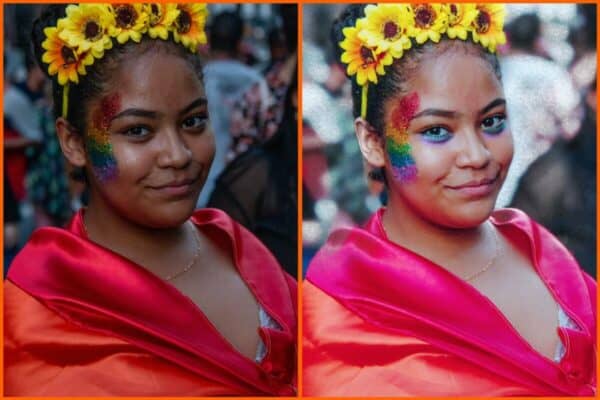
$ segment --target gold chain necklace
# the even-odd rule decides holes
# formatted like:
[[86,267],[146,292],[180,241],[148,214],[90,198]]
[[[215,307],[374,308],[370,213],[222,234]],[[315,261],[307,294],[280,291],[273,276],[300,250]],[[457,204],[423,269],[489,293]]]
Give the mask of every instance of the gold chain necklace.
[[196,243],[196,251],[193,257],[187,265],[183,269],[176,273],[163,278],[166,281],[170,281],[186,273],[195,265],[197,260],[200,255],[201,249],[199,237],[196,227],[192,225],[193,233]]
[[[495,249],[495,253],[485,266],[480,270],[464,278],[460,278],[467,282],[468,282],[478,277],[482,274],[486,272],[494,263],[500,253],[500,249],[499,242],[496,230],[492,226],[493,237],[494,235]],[[391,241],[384,225],[381,222],[381,225],[388,241]]]
[[478,277],[482,274],[484,273],[493,265],[499,254],[500,250],[499,242],[496,230],[492,227],[492,231],[494,238],[495,248],[495,252],[493,256],[485,266],[480,270],[464,278],[461,278],[465,281],[468,282]]
[[[201,249],[199,237],[197,230],[192,224],[193,233],[196,243],[196,251],[194,255],[187,265],[183,269],[178,272],[174,274],[169,275],[166,277],[160,277],[166,281],[170,281],[184,274],[190,270],[195,264],[197,260],[200,255]],[[82,222],[83,228],[87,238],[91,240],[91,238],[87,229],[84,219],[82,217]]]

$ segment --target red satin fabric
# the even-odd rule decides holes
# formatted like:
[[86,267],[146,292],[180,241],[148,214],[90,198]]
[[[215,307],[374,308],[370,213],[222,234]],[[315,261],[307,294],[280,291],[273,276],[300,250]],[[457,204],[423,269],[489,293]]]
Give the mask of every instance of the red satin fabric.
[[493,303],[471,286],[436,264],[387,240],[381,224],[382,209],[369,221],[364,229],[346,229],[335,232],[311,263],[304,291],[304,333],[303,374],[305,395],[400,396],[537,396],[594,395],[596,386],[595,357],[596,283],[582,272],[573,258],[553,236],[518,210],[507,209],[494,212],[492,219],[500,233],[531,257],[538,273],[564,311],[582,328],[582,332],[560,327],[559,334],[565,344],[566,352],[560,363],[555,363],[535,351],[514,329]]
[[267,347],[267,356],[258,364],[234,350],[193,303],[173,286],[128,260],[85,239],[81,213],[77,214],[67,229],[45,228],[36,231],[22,252],[17,256],[10,269],[5,291],[5,395],[89,396],[94,395],[115,396],[138,395],[172,396],[249,395],[293,395],[295,384],[296,283],[281,270],[271,254],[248,232],[219,210],[205,209],[195,213],[192,220],[202,232],[220,245],[228,248],[242,278],[263,308],[282,327],[283,331],[261,328],[259,332]]

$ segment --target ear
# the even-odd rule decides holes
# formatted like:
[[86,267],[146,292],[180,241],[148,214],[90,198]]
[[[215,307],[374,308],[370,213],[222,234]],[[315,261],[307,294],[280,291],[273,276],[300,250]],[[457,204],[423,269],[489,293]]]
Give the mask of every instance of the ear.
[[357,118],[354,123],[356,136],[358,141],[361,152],[365,160],[373,167],[383,167],[385,164],[385,158],[384,139],[369,123],[362,118]]
[[61,117],[56,120],[56,131],[63,154],[71,164],[77,167],[84,167],[86,164],[86,157],[85,148],[83,140],[83,134],[77,131],[68,121]]

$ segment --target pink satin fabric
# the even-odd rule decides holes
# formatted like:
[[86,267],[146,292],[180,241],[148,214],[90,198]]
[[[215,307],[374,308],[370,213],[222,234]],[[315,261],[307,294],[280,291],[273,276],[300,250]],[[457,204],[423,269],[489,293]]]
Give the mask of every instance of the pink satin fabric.
[[[344,395],[409,395],[416,396],[581,395],[592,396],[596,386],[595,332],[596,316],[596,283],[581,271],[575,260],[552,235],[518,210],[507,209],[494,212],[491,220],[503,235],[532,259],[538,273],[564,311],[581,327],[582,332],[560,327],[559,334],[566,346],[566,353],[560,363],[555,363],[535,351],[514,329],[493,303],[471,286],[436,264],[387,240],[381,224],[382,209],[376,214],[363,229],[345,229],[334,233],[312,262],[307,277],[308,282],[304,297],[304,389],[306,395]],[[374,340],[363,346],[358,332],[364,329],[365,333],[386,337],[379,348]],[[332,302],[339,307],[340,319],[334,331],[322,329],[336,309]],[[335,378],[346,369],[357,368],[353,377],[344,382]],[[357,393],[350,393],[344,385],[356,386]],[[362,377],[369,377],[360,385],[353,385]],[[323,306],[331,310],[326,314],[320,311]],[[440,376],[446,376],[446,386]]]
[[[18,255],[10,269],[8,279],[14,288],[6,290],[5,319],[6,354],[5,376],[6,395],[62,395],[65,391],[82,396],[96,394],[96,382],[88,378],[95,375],[69,362],[78,358],[78,352],[84,350],[93,358],[114,360],[130,367],[127,374],[110,374],[108,396],[133,394],[124,377],[134,375],[157,389],[152,395],[291,395],[295,393],[296,325],[296,283],[281,270],[273,257],[260,242],[221,211],[207,208],[195,213],[192,220],[200,231],[229,250],[242,278],[263,308],[282,327],[282,331],[260,327],[260,334],[267,347],[267,354],[261,363],[257,364],[236,351],[219,333],[196,305],[173,286],[128,260],[87,240],[79,212],[66,229],[44,228],[36,231],[22,252]],[[31,325],[42,329],[51,316],[41,311],[35,314],[20,312],[20,306],[9,297],[22,297],[19,290],[68,324],[60,329],[72,332],[47,339],[48,344],[28,343],[19,336],[32,337],[21,327]],[[72,382],[80,391],[76,393],[70,388],[39,379],[44,374],[33,371],[24,376],[16,376],[10,371],[25,370],[34,364],[40,371],[59,362],[67,372],[77,369],[81,372],[72,376]],[[167,383],[173,377],[168,374],[154,374],[151,367],[168,365],[174,375],[184,375],[189,382],[187,394]],[[154,362],[146,363],[123,363],[123,358],[137,353]],[[92,335],[79,346],[73,345],[83,333]],[[50,357],[53,345],[66,352]],[[47,390],[48,386],[56,388],[50,394]],[[117,344],[107,347],[103,344],[113,342]],[[43,387],[36,388],[36,382]]]

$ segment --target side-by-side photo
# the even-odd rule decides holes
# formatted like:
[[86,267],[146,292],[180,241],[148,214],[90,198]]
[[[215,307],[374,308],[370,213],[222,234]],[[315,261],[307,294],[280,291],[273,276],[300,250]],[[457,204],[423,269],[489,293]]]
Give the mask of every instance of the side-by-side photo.
[[4,5],[4,311],[4,396],[164,396],[297,396],[297,262],[298,258],[297,79],[297,4],[115,4],[83,3],[73,4]]
[[348,397],[406,397],[595,396],[596,390],[596,45],[596,4],[439,4],[383,3],[379,4],[304,4],[303,9],[303,176],[302,395],[307,396]]

